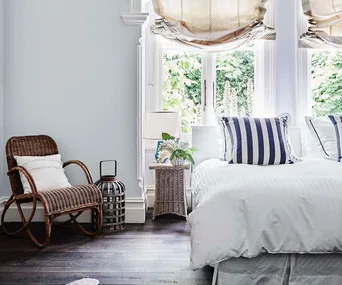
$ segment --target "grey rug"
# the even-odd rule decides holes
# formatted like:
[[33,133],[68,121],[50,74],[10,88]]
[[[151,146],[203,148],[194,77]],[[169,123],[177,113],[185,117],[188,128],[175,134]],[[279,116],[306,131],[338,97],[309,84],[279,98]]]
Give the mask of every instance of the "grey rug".
[[99,281],[95,279],[85,278],[80,280],[79,280],[66,284],[69,285],[98,285],[99,283]]

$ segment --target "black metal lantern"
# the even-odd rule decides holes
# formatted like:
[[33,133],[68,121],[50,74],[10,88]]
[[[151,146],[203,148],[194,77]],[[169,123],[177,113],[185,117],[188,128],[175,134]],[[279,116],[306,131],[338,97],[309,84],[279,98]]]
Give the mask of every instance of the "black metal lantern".
[[[125,187],[123,183],[116,178],[117,172],[117,161],[115,160],[100,161],[100,179],[95,183],[100,189],[102,193],[103,199],[103,232],[110,233],[125,230]],[[113,162],[115,166],[115,170],[114,175],[102,175],[102,163]],[[93,211],[93,215],[96,213]]]

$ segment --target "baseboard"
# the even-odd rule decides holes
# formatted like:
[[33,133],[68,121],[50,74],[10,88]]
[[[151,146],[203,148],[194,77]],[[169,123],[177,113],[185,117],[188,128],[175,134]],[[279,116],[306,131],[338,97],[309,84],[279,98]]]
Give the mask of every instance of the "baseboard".
[[[154,206],[155,195],[155,191],[154,186],[147,186],[146,190],[147,192],[147,203],[146,203],[148,208],[153,208]],[[191,188],[189,187],[188,186],[186,190],[187,204],[189,206],[191,206]]]
[[145,223],[146,217],[146,204],[144,199],[142,198],[126,198],[126,215],[125,220],[126,218],[126,223],[135,224],[141,224]]
[[7,200],[6,197],[0,197],[0,215],[2,213],[4,206]]
[[[131,224],[138,224],[145,223],[146,210],[145,207],[145,202],[143,198],[126,198],[126,215],[125,219],[126,223]],[[8,211],[6,215],[5,222],[20,222],[21,220],[15,205],[12,205]],[[44,222],[44,211],[42,205],[38,203],[37,210],[33,219],[33,222]],[[86,210],[77,220],[82,223],[91,223],[91,212]],[[23,204],[22,207],[25,216],[28,217],[31,213],[32,205],[28,203],[29,204]],[[5,204],[8,198],[4,197],[0,197],[0,215],[1,215]],[[67,220],[69,216],[61,216],[56,219],[56,222],[62,222]]]

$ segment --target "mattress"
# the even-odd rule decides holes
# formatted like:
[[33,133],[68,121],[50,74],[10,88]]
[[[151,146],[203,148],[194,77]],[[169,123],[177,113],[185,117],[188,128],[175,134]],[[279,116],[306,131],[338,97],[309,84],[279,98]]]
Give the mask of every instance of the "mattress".
[[265,166],[243,165],[234,165],[215,159],[210,159],[200,164],[194,171],[192,177],[192,189],[195,203],[195,207],[188,219],[191,226],[191,265],[193,269],[201,268],[207,265],[213,265],[226,259],[241,257],[252,258],[264,253],[305,253],[316,254],[342,252],[342,164],[333,161],[314,159],[308,159],[289,165]]

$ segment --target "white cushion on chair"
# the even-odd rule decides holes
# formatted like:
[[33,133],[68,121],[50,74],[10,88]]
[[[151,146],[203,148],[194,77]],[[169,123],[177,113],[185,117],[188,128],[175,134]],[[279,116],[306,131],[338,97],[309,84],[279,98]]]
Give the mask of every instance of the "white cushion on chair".
[[[62,163],[60,153],[55,155],[45,156],[15,156],[16,161],[18,166],[24,167],[31,175],[36,185],[38,191],[46,191],[58,189],[63,188],[72,187],[68,180],[65,174]],[[21,181],[24,189],[24,193],[31,193],[32,191],[28,182],[24,175],[21,172],[20,175]]]

